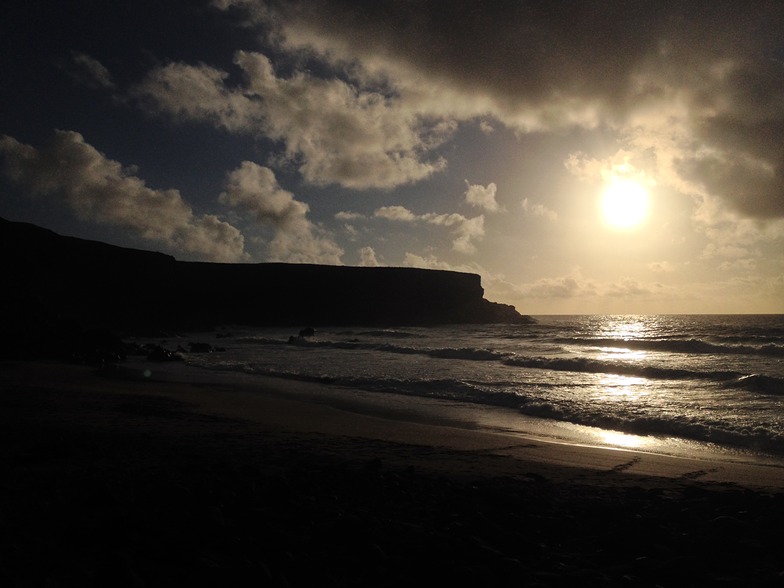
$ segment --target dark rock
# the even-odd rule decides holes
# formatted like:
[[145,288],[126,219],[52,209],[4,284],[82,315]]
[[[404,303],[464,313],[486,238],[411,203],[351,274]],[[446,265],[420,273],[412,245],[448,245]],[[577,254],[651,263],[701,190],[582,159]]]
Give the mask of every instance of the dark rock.
[[191,353],[209,353],[213,352],[213,348],[210,344],[201,342],[192,342],[188,344]]
[[164,362],[173,361],[182,361],[183,357],[178,353],[170,351],[159,346],[154,346],[147,356],[147,360],[154,361]]
[[181,262],[161,253],[122,248],[96,242],[61,236],[37,226],[0,219],[0,259],[4,272],[4,287],[0,293],[0,321],[6,332],[0,354],[15,355],[60,356],[64,348],[75,347],[73,333],[94,330],[141,333],[163,330],[169,332],[213,329],[217,325],[243,324],[252,326],[329,325],[426,325],[480,323],[532,323],[533,319],[519,314],[512,306],[486,301],[478,274],[410,268],[330,266],[280,263],[236,264]]
[[301,329],[299,333],[299,337],[311,337],[315,336],[315,329],[311,327],[308,327]]

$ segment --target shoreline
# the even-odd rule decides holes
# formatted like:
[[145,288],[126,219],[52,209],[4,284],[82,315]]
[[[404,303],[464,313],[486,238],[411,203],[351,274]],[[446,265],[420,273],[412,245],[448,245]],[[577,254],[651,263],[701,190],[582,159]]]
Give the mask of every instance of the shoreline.
[[[784,488],[784,458],[744,452],[740,449],[713,447],[706,443],[677,439],[659,439],[529,416],[490,405],[464,404],[459,401],[389,393],[382,394],[325,383],[203,368],[179,362],[162,364],[140,361],[120,365],[119,378],[146,379],[141,373],[149,367],[158,371],[151,379],[164,384],[194,382],[236,392],[273,395],[279,398],[323,405],[361,419],[372,417],[385,424],[364,433],[379,436],[379,440],[409,441],[410,434],[427,445],[455,443],[460,448],[470,447],[470,437],[478,441],[483,437],[492,445],[492,439],[510,440],[509,445],[540,444],[541,453],[557,457],[537,456],[525,451],[520,457],[523,461],[565,462],[558,454],[576,454],[570,463],[590,469],[600,469],[617,455],[631,454],[635,464],[630,473],[657,474],[660,470],[673,475],[684,468],[668,465],[669,461],[690,465],[710,463],[721,468],[706,475],[712,481],[746,483],[762,488]],[[209,409],[220,411],[226,407],[205,398]],[[401,434],[394,427],[410,427]],[[640,465],[643,457],[652,464]],[[308,430],[310,422],[299,427]],[[224,416],[233,416],[230,410]],[[429,431],[427,427],[439,427]]]
[[[458,402],[414,396],[375,393],[316,382],[201,368],[178,362],[126,362],[106,365],[102,368],[58,362],[14,362],[23,381],[45,386],[54,379],[69,383],[77,390],[163,398],[178,402],[194,413],[235,421],[253,429],[291,434],[333,436],[426,447],[433,451],[473,452],[508,460],[508,474],[514,475],[518,462],[528,467],[556,468],[552,474],[561,479],[557,468],[562,467],[603,474],[607,472],[622,473],[636,483],[637,477],[668,480],[689,479],[718,484],[731,484],[756,490],[774,492],[784,489],[784,464],[750,456],[748,461],[742,461],[742,455],[708,451],[702,445],[694,452],[682,454],[588,442],[584,431],[593,428],[513,415],[497,407],[473,405],[461,406]],[[563,426],[557,435],[542,429]],[[145,369],[154,370],[153,375],[142,374]]]
[[630,451],[555,444],[508,433],[396,418],[323,398],[324,385],[254,377],[252,388],[231,384],[146,381],[97,375],[92,367],[44,362],[1,362],[2,454],[9,476],[2,486],[4,531],[0,575],[11,585],[163,585],[186,581],[199,585],[398,585],[405,582],[471,579],[503,585],[506,579],[542,585],[679,585],[689,584],[766,585],[780,581],[784,568],[774,538],[784,520],[783,470],[748,464],[720,464]]

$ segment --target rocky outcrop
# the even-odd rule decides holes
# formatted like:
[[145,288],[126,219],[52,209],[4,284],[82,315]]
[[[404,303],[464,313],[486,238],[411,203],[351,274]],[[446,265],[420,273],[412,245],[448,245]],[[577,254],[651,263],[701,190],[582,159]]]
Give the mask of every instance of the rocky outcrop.
[[183,262],[159,253],[124,248],[59,235],[39,227],[0,219],[0,257],[3,267],[2,313],[5,329],[25,338],[24,333],[40,333],[57,328],[130,330],[134,331],[207,329],[227,324],[298,326],[307,325],[427,325],[451,323],[525,323],[533,320],[517,313],[513,307],[485,301],[479,275],[455,272],[393,267],[368,268],[295,264],[228,264]]

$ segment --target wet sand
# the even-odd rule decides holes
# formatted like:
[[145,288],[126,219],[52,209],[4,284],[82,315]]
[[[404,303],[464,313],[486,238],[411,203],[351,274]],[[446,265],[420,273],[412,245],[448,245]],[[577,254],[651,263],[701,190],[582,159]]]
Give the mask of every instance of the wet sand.
[[781,468],[553,443],[534,437],[483,429],[432,402],[406,408],[309,383],[242,377],[191,380],[186,369],[146,378],[136,368],[107,369],[43,362],[0,363],[0,450],[6,474],[1,483],[0,583],[11,586],[169,586],[173,585],[258,586],[390,586],[451,582],[533,586],[620,585],[627,586],[779,585],[784,579],[784,561],[777,539],[784,524],[784,478]]

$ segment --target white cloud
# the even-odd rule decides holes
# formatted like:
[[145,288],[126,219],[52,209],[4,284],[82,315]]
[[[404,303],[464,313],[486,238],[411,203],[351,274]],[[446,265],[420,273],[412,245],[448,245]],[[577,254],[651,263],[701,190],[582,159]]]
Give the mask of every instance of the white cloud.
[[356,241],[358,234],[358,230],[351,224],[346,223],[342,226],[343,230],[351,241]]
[[23,144],[8,136],[0,137],[0,152],[5,154],[5,173],[11,180],[27,189],[33,195],[62,195],[72,210],[83,220],[127,228],[143,238],[165,244],[176,249],[217,261],[236,261],[244,257],[244,238],[238,229],[212,215],[196,216],[177,190],[158,190],[150,188],[129,169],[103,155],[85,141],[81,134],[70,131],[56,131],[53,139],[43,150]]
[[631,297],[649,297],[655,292],[655,288],[641,283],[637,280],[628,277],[616,282],[605,285],[603,296],[630,298]]
[[480,215],[471,219],[457,213],[447,214],[426,213],[418,216],[403,206],[388,206],[376,209],[374,216],[392,221],[413,223],[419,222],[452,228],[452,233],[456,236],[451,247],[456,251],[461,253],[470,254],[476,251],[475,242],[484,236],[484,216]]
[[374,216],[378,218],[383,218],[388,220],[408,222],[412,222],[418,219],[417,215],[416,215],[405,207],[395,205],[397,206],[387,206],[379,208],[374,212]]
[[335,214],[334,217],[337,220],[344,221],[348,221],[365,219],[366,217],[361,214],[348,211],[342,211]]
[[526,296],[533,298],[569,298],[588,294],[590,295],[594,294],[594,290],[588,285],[581,283],[577,278],[570,276],[550,278],[543,278],[521,288]]
[[225,190],[219,197],[220,202],[235,208],[242,208],[252,213],[258,222],[268,222],[275,226],[287,227],[307,222],[306,218],[309,208],[307,204],[295,200],[292,193],[285,190],[280,187],[272,170],[249,161],[244,161],[239,168],[232,171],[227,175]]
[[[615,281],[598,281],[584,276],[580,268],[576,268],[568,275],[539,279],[531,283],[513,285],[516,296],[523,300],[537,299],[546,302],[553,299],[600,303],[603,298],[613,308],[619,308],[618,304],[639,304],[640,301],[669,300],[678,295],[677,291],[656,282],[645,283],[630,277],[625,277]],[[620,303],[616,299],[624,299]]]
[[551,221],[556,221],[558,217],[557,213],[541,204],[534,204],[530,202],[528,198],[524,198],[521,204],[521,206],[525,214],[531,216],[545,218]]
[[314,184],[338,184],[350,188],[389,188],[420,180],[444,169],[447,162],[439,158],[428,158],[427,153],[450,137],[455,125],[442,119],[431,120],[401,106],[399,100],[353,86],[339,79],[324,80],[299,72],[288,78],[277,77],[269,58],[259,53],[240,51],[235,54],[235,62],[245,75],[245,84],[231,87],[227,81],[230,74],[208,66],[172,63],[152,71],[132,92],[145,108],[181,119],[205,121],[232,132],[261,134],[283,143],[287,158],[298,165],[304,178]]
[[670,273],[676,270],[673,264],[667,261],[662,261],[658,262],[652,262],[648,264],[648,268],[652,271],[659,273]]
[[482,209],[488,212],[498,212],[502,210],[496,200],[496,195],[497,187],[495,183],[491,183],[486,186],[476,185],[472,185],[466,180],[467,190],[465,193],[465,201],[472,206]]
[[471,254],[476,252],[475,241],[480,240],[484,235],[484,215],[471,218],[466,218],[459,215],[448,215],[449,222],[448,227],[452,224],[456,225],[454,231],[458,236],[453,242],[453,250],[467,254]]
[[293,194],[281,188],[272,170],[249,161],[244,161],[239,168],[232,171],[227,175],[225,191],[219,197],[220,202],[228,206],[244,210],[251,213],[257,222],[275,227],[275,234],[268,247],[268,256],[271,261],[284,261],[300,263],[315,263],[340,264],[343,250],[318,227],[307,218],[309,208],[307,204],[296,200]]
[[278,230],[268,247],[268,261],[275,261],[293,263],[312,263],[334,265],[342,265],[343,250],[329,237],[321,234],[317,228],[311,225],[310,229],[284,231]]
[[480,130],[481,130],[483,134],[488,135],[493,134],[491,133],[495,132],[495,128],[488,121],[484,120],[480,122]]
[[593,182],[607,182],[619,177],[636,181],[643,185],[651,186],[655,183],[650,176],[655,170],[655,162],[650,153],[638,154],[626,149],[619,149],[616,153],[606,158],[600,159],[593,158],[583,152],[571,153],[563,164],[569,172],[584,181]]
[[367,246],[361,248],[359,252],[360,254],[359,266],[366,267],[377,267],[381,265],[378,260],[375,252],[372,247]]
[[480,273],[480,267],[473,264],[451,264],[439,259],[433,255],[423,256],[408,252],[406,252],[402,264],[405,267],[414,267],[418,268],[461,272],[466,273]]
[[753,272],[757,270],[757,263],[755,259],[749,258],[740,259],[722,262],[719,266],[720,271],[737,273],[740,272]]
[[149,72],[144,80],[131,91],[131,95],[137,99],[145,109],[169,115],[179,120],[195,120],[207,122],[231,132],[252,132],[262,126],[265,114],[261,102],[253,100],[252,96],[241,89],[230,88],[225,83],[230,74],[204,64],[194,66],[181,63],[171,63]]

